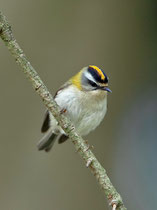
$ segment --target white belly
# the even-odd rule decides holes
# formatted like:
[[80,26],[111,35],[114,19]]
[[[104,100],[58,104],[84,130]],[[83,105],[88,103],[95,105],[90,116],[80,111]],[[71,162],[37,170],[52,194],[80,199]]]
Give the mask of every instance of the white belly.
[[[66,114],[70,119],[74,125],[76,129],[77,132],[82,136],[86,135],[97,127],[103,119],[106,113],[107,109],[107,94],[106,96],[103,92],[104,95],[100,97],[96,96],[92,96],[92,98],[89,92],[85,93],[79,92],[81,91],[76,91],[76,88],[70,87],[67,88],[70,90],[60,90],[55,99],[57,103],[61,108],[66,109]],[[54,125],[56,128],[56,122],[54,122],[54,119],[52,115],[51,117],[51,121],[52,129],[54,129]],[[60,132],[64,133],[62,129],[60,129]]]

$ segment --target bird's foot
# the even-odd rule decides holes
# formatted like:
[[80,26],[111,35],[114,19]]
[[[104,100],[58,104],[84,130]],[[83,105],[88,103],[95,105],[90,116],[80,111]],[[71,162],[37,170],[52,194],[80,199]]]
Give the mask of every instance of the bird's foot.
[[63,108],[63,109],[60,110],[60,114],[63,114],[67,112],[67,110]]

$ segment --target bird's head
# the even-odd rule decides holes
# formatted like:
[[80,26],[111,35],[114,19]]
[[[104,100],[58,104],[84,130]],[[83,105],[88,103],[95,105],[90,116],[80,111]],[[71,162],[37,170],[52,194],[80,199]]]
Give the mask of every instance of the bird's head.
[[84,67],[80,72],[73,77],[72,78],[71,80],[73,85],[75,85],[79,90],[84,91],[97,91],[101,92],[103,91],[112,92],[108,87],[108,78],[104,71],[99,68],[98,67],[93,65],[89,65],[88,67]]

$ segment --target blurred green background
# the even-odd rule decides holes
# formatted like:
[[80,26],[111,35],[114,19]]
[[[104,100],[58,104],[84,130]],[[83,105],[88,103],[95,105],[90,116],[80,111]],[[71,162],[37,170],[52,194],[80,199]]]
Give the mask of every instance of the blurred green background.
[[[53,94],[62,84],[83,67],[93,63],[103,69],[110,78],[110,87],[113,92],[108,98],[108,112],[103,122],[96,130],[86,137],[94,147],[94,153],[105,168],[114,185],[121,194],[128,209],[149,210],[154,209],[157,197],[156,187],[157,165],[157,155],[156,151],[157,145],[157,25],[157,2],[152,0],[120,1],[96,0],[84,1],[30,0],[1,0],[1,9],[11,23],[14,34],[30,61]],[[15,62],[2,41],[0,39],[0,108],[0,125],[1,129],[0,136],[0,209],[7,210],[88,210],[99,210],[108,209],[104,197],[95,180],[80,158],[75,152],[74,147],[70,141],[60,145],[56,144],[51,153],[37,152],[36,144],[41,137],[40,129],[45,111],[45,107]]]

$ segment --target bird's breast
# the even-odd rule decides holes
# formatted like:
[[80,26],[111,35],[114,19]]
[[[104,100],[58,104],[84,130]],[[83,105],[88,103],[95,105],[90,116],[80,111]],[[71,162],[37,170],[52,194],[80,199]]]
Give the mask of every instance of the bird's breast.
[[56,96],[56,101],[60,107],[66,109],[66,114],[74,124],[77,132],[82,136],[86,135],[97,127],[103,119],[106,113],[107,109],[107,96],[100,97],[94,96],[88,93],[83,93],[80,91],[75,90],[75,88],[71,87],[58,93],[57,98]]

